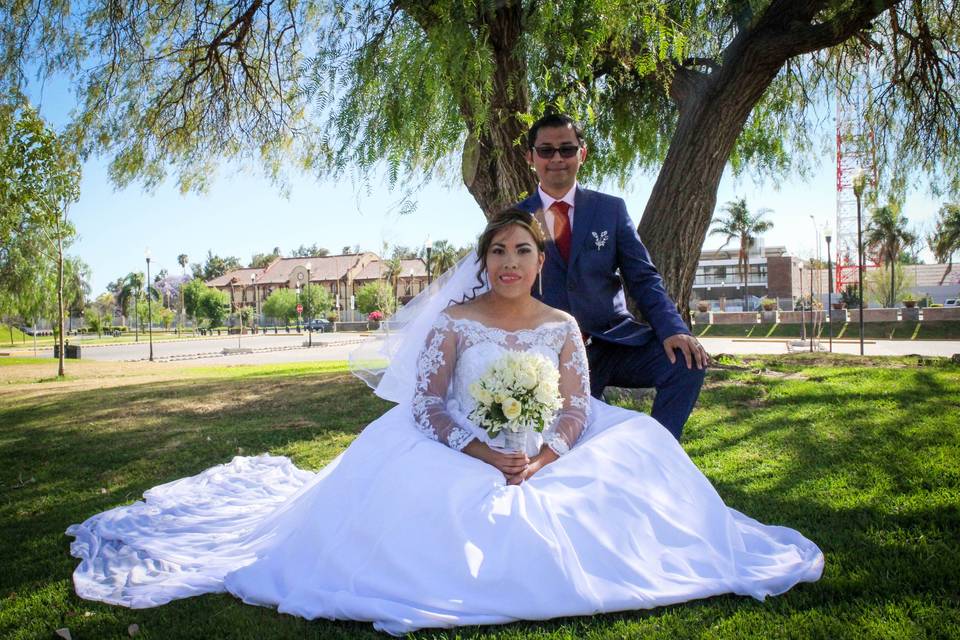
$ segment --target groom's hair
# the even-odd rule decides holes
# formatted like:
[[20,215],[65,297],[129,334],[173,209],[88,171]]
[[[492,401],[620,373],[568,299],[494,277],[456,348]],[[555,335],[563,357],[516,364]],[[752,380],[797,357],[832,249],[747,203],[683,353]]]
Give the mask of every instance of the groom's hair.
[[579,143],[582,147],[585,143],[582,127],[572,118],[565,114],[551,113],[543,116],[535,122],[531,126],[527,136],[528,147],[533,150],[538,132],[542,128],[566,127],[571,126]]

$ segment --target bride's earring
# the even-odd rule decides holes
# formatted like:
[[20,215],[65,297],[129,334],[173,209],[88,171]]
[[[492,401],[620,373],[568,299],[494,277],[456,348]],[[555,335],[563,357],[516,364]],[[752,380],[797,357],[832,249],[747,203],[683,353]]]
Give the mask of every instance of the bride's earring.
[[543,295],[542,280],[542,265],[538,273],[538,288],[540,297],[544,296]]

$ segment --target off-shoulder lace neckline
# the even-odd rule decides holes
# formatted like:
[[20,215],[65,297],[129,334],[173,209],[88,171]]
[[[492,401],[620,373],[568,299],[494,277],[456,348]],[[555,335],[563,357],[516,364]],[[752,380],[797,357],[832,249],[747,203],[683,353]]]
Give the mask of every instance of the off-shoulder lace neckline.
[[498,327],[488,326],[478,320],[470,318],[452,318],[445,310],[440,313],[453,323],[462,322],[471,323],[490,331],[494,331],[506,334],[513,335],[531,332],[535,332],[549,326],[556,325],[565,325],[569,323],[569,319],[549,321],[544,322],[533,328],[526,328],[515,330],[509,330]]

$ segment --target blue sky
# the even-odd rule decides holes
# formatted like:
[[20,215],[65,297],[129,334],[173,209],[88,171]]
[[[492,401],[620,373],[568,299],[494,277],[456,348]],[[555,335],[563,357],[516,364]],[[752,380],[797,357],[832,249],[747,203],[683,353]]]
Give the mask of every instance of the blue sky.
[[[375,178],[369,188],[359,188],[347,181],[317,181],[312,177],[292,177],[289,199],[259,174],[258,167],[223,167],[208,193],[182,195],[171,181],[151,193],[143,193],[137,185],[118,191],[108,181],[105,158],[93,158],[84,167],[80,201],[71,208],[69,215],[80,235],[70,251],[91,265],[93,295],[101,294],[108,282],[145,267],[144,252],[148,246],[153,257],[151,271],[179,272],[176,256],[185,252],[192,262],[202,262],[209,249],[220,256],[233,255],[246,264],[254,253],[271,251],[276,246],[286,253],[303,244],[317,243],[336,254],[346,245],[379,252],[384,242],[419,248],[428,240],[446,239],[458,246],[473,242],[484,222],[481,212],[463,185],[430,184],[415,194],[418,209],[412,214],[401,215],[396,204],[402,194],[388,189],[385,178]],[[737,179],[725,174],[718,195],[718,206],[735,197],[745,197],[750,209],[769,208],[773,229],[766,235],[766,246],[783,245],[794,255],[809,257],[815,252],[814,214],[818,229],[835,219],[835,162],[832,154],[821,157],[810,179],[795,178],[776,184],[756,185],[749,175]],[[63,126],[71,104],[68,92],[49,83],[36,98],[42,114],[56,126]],[[925,234],[931,228],[941,202],[916,193],[910,194],[903,210],[911,224]],[[655,178],[638,175],[625,190],[600,185],[600,189],[623,196],[635,222],[639,220]],[[719,236],[707,237],[706,248],[718,247],[722,242]],[[920,255],[931,262],[929,250]]]

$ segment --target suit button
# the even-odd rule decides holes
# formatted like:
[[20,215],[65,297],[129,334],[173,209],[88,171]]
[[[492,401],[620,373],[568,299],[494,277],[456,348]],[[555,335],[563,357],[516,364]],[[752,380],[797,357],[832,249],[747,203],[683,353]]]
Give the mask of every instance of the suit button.
[[576,289],[576,285],[573,283],[569,283],[568,286],[568,290],[571,291],[575,291]]

